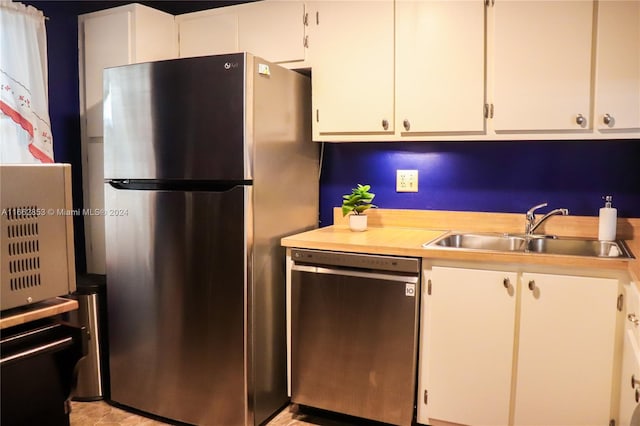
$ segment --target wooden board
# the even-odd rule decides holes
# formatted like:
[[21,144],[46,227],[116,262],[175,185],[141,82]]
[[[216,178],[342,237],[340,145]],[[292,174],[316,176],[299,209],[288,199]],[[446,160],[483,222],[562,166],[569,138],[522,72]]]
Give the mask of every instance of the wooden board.
[[0,329],[4,329],[13,326],[71,311],[78,309],[78,302],[75,300],[58,297],[33,304],[27,307],[16,308],[0,313]]

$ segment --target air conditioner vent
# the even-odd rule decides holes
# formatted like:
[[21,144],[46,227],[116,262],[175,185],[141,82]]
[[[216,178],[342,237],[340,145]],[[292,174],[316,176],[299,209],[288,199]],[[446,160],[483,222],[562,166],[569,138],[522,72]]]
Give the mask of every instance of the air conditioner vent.
[[42,286],[40,271],[40,260],[39,253],[40,249],[39,236],[39,210],[37,206],[19,206],[6,209],[7,220],[8,252],[6,268],[9,272],[9,284],[11,292]]

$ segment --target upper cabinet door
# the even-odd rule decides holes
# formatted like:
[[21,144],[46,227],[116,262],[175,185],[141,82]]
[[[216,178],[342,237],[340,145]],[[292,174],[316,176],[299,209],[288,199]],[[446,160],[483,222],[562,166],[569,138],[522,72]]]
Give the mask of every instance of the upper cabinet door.
[[175,18],[178,26],[180,49],[180,57],[188,57],[223,54],[246,51],[270,61],[279,63],[305,61],[305,41],[304,5],[301,1],[285,0],[265,0],[261,1],[179,15]]
[[640,131],[640,1],[616,0],[601,0],[598,4],[596,66],[596,101],[595,127],[613,133],[620,131]]
[[88,17],[83,22],[84,45],[85,97],[85,111],[87,123],[87,137],[103,137],[103,107],[102,103],[103,97],[103,72],[105,68],[129,64],[132,60],[132,44],[130,39],[132,20],[131,12],[127,10],[122,10],[115,13]]
[[482,0],[451,1],[447,0],[396,0],[396,101],[397,105],[396,126],[399,133],[406,136],[414,134],[439,132],[450,133],[483,133],[486,126],[483,112],[485,101],[485,6]]
[[103,70],[106,68],[141,62],[175,58],[178,53],[178,47],[174,19],[172,15],[138,4],[131,4],[79,16],[79,44],[81,65],[80,74],[80,92],[84,99],[84,112],[87,121],[86,136],[100,139],[103,135],[103,110],[102,106],[103,94]]
[[590,119],[591,103],[591,77],[593,0],[568,0],[546,1],[520,0],[497,0],[494,7],[495,26],[493,48],[494,85],[493,102],[495,109],[493,122],[496,132],[536,131],[541,133],[571,131],[584,131],[593,127]]
[[211,55],[216,54],[234,53],[238,51],[238,18],[237,14],[233,12],[219,13],[207,13],[198,12],[176,16],[176,22],[178,27],[179,39],[179,58]]
[[299,1],[286,0],[282,1],[273,0],[250,3],[241,6],[239,26],[239,46],[241,50],[252,53],[272,62],[286,62],[303,61],[305,57],[305,51],[304,40],[305,36],[304,13],[304,4]]
[[394,2],[390,0],[334,0],[311,3],[309,49],[313,64],[312,79],[314,140],[330,140],[333,134],[351,134],[368,135],[393,134],[394,112]]

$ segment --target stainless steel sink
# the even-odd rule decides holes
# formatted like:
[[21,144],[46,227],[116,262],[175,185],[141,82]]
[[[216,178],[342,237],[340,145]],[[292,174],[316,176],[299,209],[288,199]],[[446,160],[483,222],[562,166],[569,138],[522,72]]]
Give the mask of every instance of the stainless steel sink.
[[430,243],[425,243],[422,247],[429,248],[468,250],[478,250],[498,252],[522,252],[546,254],[630,259],[634,257],[622,240],[608,242],[589,239],[562,237],[558,238],[540,235],[530,236],[493,233],[450,233]]
[[526,239],[523,237],[498,234],[463,234],[456,233],[449,234],[431,244],[436,246],[450,248],[478,250],[501,251],[524,251],[526,247]]
[[530,252],[563,255],[621,258],[633,258],[630,253],[622,241],[604,241],[568,238],[557,239],[533,239],[528,241],[526,250]]

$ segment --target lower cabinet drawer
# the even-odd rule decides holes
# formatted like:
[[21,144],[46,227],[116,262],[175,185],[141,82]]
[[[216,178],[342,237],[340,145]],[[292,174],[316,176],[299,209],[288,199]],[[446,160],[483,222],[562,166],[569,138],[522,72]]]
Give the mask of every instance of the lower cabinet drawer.
[[1,406],[0,423],[8,425],[69,425],[69,411],[67,403],[72,390],[76,363],[87,353],[87,338],[84,329],[51,320],[42,320],[5,329],[0,340],[0,374],[2,378],[0,382]]

